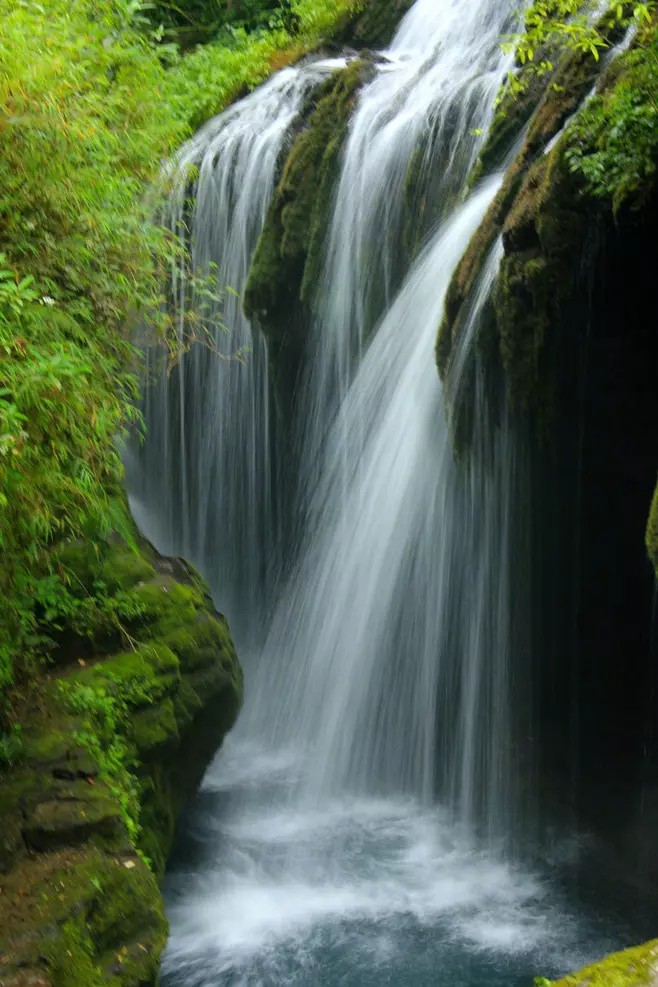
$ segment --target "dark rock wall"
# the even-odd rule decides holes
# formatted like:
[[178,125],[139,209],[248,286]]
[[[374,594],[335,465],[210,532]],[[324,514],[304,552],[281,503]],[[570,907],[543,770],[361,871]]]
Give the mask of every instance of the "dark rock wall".
[[[597,834],[614,853],[608,864],[628,881],[651,886],[658,873],[658,853],[655,847],[658,795],[657,754],[658,710],[654,572],[650,563],[652,523],[644,540],[658,462],[655,428],[658,418],[658,303],[652,288],[658,215],[651,168],[642,189],[619,208],[603,195],[595,195],[569,165],[570,131],[544,152],[592,86],[597,69],[588,56],[569,56],[557,73],[558,91],[549,86],[526,130],[524,145],[507,173],[503,187],[455,274],[436,346],[440,374],[449,378],[452,344],[460,330],[472,288],[494,238],[503,237],[504,255],[489,317],[477,345],[485,355],[492,378],[502,372],[516,426],[531,433],[533,483],[531,493],[535,642],[529,671],[533,685],[534,728],[525,743],[540,794],[538,813],[542,824],[553,821]],[[616,66],[602,77],[598,89],[606,94],[625,84],[625,70]],[[499,155],[498,130],[483,157]],[[456,429],[461,448],[468,447],[468,428]]]
[[[629,827],[637,825],[641,801],[651,802],[650,790],[655,787],[658,734],[658,663],[654,623],[655,581],[645,546],[645,525],[656,477],[655,423],[658,419],[658,302],[651,292],[643,293],[637,286],[651,283],[657,217],[654,199],[643,213],[593,221],[574,294],[564,305],[552,359],[556,383],[551,442],[543,457],[548,525],[543,538],[547,585],[564,584],[556,595],[551,619],[556,625],[548,666],[553,669],[552,682],[542,678],[542,719],[551,729],[544,757],[557,773],[570,778],[565,794],[585,826],[601,829],[638,868],[658,872],[658,853],[652,849],[650,861],[641,851],[638,834],[629,842]],[[605,792],[607,812],[599,810]]]

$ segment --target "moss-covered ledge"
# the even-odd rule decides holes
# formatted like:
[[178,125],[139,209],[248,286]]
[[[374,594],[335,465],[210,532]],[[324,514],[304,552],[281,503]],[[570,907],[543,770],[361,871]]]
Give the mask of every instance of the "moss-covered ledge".
[[163,558],[144,542],[136,550],[115,539],[98,555],[95,545],[68,546],[67,566],[77,574],[79,600],[102,591],[107,608],[116,619],[83,634],[72,627],[60,626],[55,665],[47,670],[21,699],[22,756],[0,775],[0,984],[4,987],[97,987],[147,987],[155,984],[167,928],[158,884],[172,843],[178,813],[196,790],[208,762],[235,720],[242,699],[242,674],[225,620],[216,613],[206,587],[196,572],[180,560]]
[[[628,51],[603,69],[590,52],[567,51],[554,74],[548,75],[528,124],[521,147],[507,171],[503,185],[458,266],[449,288],[435,348],[440,376],[448,374],[454,343],[460,332],[475,284],[494,241],[502,235],[505,251],[496,304],[501,346],[511,397],[523,407],[540,407],[544,402],[547,382],[533,361],[544,347],[546,325],[537,326],[535,317],[555,323],[560,302],[572,292],[574,262],[582,253],[586,233],[601,216],[608,221],[623,203],[627,211],[639,210],[653,189],[658,149],[658,130],[653,126],[656,80],[655,72],[658,17],[636,34]],[[527,116],[528,106],[524,98],[515,103],[503,102],[481,156],[478,173],[491,169],[500,159]],[[529,379],[526,343],[533,349]],[[609,40],[621,40],[620,27]],[[499,134],[502,125],[506,128],[504,140]],[[526,95],[535,99],[536,92],[533,88]]]
[[[484,320],[478,343],[487,352],[487,366],[501,366],[513,411],[529,418],[542,439],[551,435],[555,416],[556,389],[563,362],[559,347],[570,346],[566,325],[587,318],[586,297],[578,310],[583,290],[583,257],[593,269],[596,248],[609,237],[635,234],[653,194],[658,156],[658,129],[654,125],[658,23],[655,19],[636,35],[629,51],[612,62],[597,81],[593,98],[581,105],[597,71],[590,57],[577,53],[568,55],[531,118],[522,148],[507,172],[502,188],[459,265],[448,292],[443,321],[437,339],[437,362],[442,378],[449,373],[453,345],[460,332],[476,280],[495,238],[502,237],[505,252],[493,294],[493,318]],[[658,573],[658,500],[655,496],[645,535],[649,557]]]
[[[436,348],[437,365],[442,379],[448,374],[454,343],[460,332],[468,310],[470,297],[491,248],[498,237],[503,233],[507,218],[526,187],[533,184],[535,178],[529,175],[534,166],[539,167],[545,150],[580,104],[600,74],[600,65],[590,53],[572,52],[565,56],[553,77],[545,81],[518,153],[507,170],[503,184],[456,270],[447,293],[442,321],[438,329]],[[500,165],[503,154],[508,153],[515,136],[519,137],[530,109],[523,99],[514,111],[508,106],[500,112],[495,121],[476,168],[477,177]],[[534,88],[530,96],[536,96]]]
[[339,167],[339,161],[349,122],[359,89],[373,71],[372,60],[359,59],[331,75],[316,91],[300,123],[297,135],[289,151],[252,260],[245,291],[244,307],[247,316],[255,321],[267,336],[275,379],[295,377],[306,342],[306,331],[321,269],[322,255]]
[[553,983],[543,978],[539,978],[535,981],[536,987],[658,987],[658,940],[653,940],[640,946],[610,955],[600,961],[574,974],[569,975]]

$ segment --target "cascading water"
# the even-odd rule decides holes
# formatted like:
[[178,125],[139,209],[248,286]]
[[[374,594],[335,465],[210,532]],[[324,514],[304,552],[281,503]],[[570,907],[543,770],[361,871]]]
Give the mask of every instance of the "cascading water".
[[[433,340],[451,273],[480,222],[499,182],[493,179],[456,214],[422,255],[376,334],[357,371],[326,444],[326,461],[332,464],[319,483],[313,513],[319,524],[307,537],[307,550],[277,611],[266,649],[270,673],[260,674],[244,725],[253,734],[261,725],[270,726],[269,742],[278,745],[291,739],[313,752],[312,771],[303,783],[316,797],[345,790],[411,792],[429,802],[434,794],[438,723],[448,755],[439,773],[469,822],[473,817],[473,784],[482,786],[482,800],[496,814],[510,797],[497,775],[511,777],[501,741],[508,727],[504,714],[506,634],[505,609],[510,589],[502,571],[496,576],[503,598],[500,610],[491,589],[491,564],[505,566],[504,505],[493,502],[503,488],[482,499],[454,466],[450,438],[442,419],[441,394],[431,357]],[[501,695],[496,705],[497,727],[487,730],[488,689],[496,687],[488,663],[494,662]],[[487,268],[479,301],[485,302],[496,271],[496,254]],[[287,700],[272,707],[268,697],[284,694]],[[450,734],[462,731],[459,744]]]
[[[327,242],[324,275],[318,288],[306,393],[304,427],[301,441],[303,468],[310,496],[314,496],[327,426],[350,383],[358,355],[379,317],[389,308],[413,250],[405,223],[415,225],[414,243],[446,215],[460,192],[477,156],[481,135],[490,123],[495,96],[509,61],[500,55],[500,36],[512,24],[510,3],[470,3],[419,0],[399,28],[377,76],[362,95],[351,123]],[[422,214],[406,201],[410,175],[418,190],[417,197],[430,202]]]
[[[127,465],[133,512],[145,531],[165,552],[187,556],[203,568],[244,645],[264,620],[268,581],[272,577],[277,548],[277,502],[276,461],[270,418],[272,400],[269,387],[267,350],[262,335],[253,333],[242,311],[240,296],[272,192],[282,151],[306,97],[321,80],[346,62],[335,58],[281,71],[259,90],[208,124],[182,149],[172,166],[174,189],[170,202],[169,227],[190,250],[192,271],[174,266],[171,282],[171,302],[176,330],[183,343],[195,329],[187,325],[188,314],[202,309],[210,347],[222,356],[216,359],[205,345],[194,346],[168,378],[168,370],[149,365],[149,375],[159,377],[159,386],[146,386],[147,448],[129,451]],[[209,277],[227,289],[221,299],[207,299]]]
[[[482,274],[452,367],[449,395],[454,406],[461,387],[470,387],[473,455],[469,464],[455,464],[432,347],[450,277],[503,177],[491,177],[459,205],[507,63],[498,45],[512,8],[505,0],[417,0],[358,101],[344,152],[309,346],[307,385],[298,405],[303,530],[276,601],[262,579],[263,561],[272,552],[273,495],[265,345],[255,333],[248,374],[233,363],[219,368],[194,352],[146,411],[150,438],[131,476],[139,518],[167,550],[185,551],[200,562],[230,618],[247,668],[247,700],[240,724],[209,772],[188,835],[187,851],[171,869],[167,885],[172,934],[164,965],[165,984],[189,987],[228,985],[437,985],[448,987],[521,987],[536,968],[578,964],[578,924],[547,897],[545,883],[508,863],[494,846],[511,827],[519,793],[511,667],[528,646],[523,547],[524,459],[503,409],[498,421],[488,421],[480,368],[470,349],[501,258],[496,245]],[[196,270],[218,259],[221,277],[240,290],[275,179],[277,162],[305,94],[331,66],[318,64],[281,74],[206,128],[182,154],[179,164],[201,163],[190,235]],[[403,220],[403,184],[412,160],[418,153],[433,170],[433,232],[404,277],[405,257],[394,249]],[[235,347],[253,335],[233,301],[224,314]],[[165,477],[183,476],[169,504],[158,503],[163,466]],[[173,203],[175,225],[186,221],[184,182]],[[189,287],[179,271],[174,273],[180,317]]]

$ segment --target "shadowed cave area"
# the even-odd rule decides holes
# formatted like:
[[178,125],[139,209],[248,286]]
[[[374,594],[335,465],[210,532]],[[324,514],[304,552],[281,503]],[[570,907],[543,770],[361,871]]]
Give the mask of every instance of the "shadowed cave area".
[[555,385],[554,422],[535,477],[535,522],[539,568],[537,597],[542,599],[536,677],[540,730],[541,799],[568,827],[595,834],[603,843],[607,885],[627,885],[632,900],[649,894],[655,904],[656,859],[653,849],[658,811],[656,664],[656,600],[654,572],[646,556],[645,527],[655,482],[655,429],[658,418],[658,393],[656,389],[658,300],[653,289],[655,243],[658,225],[656,194],[640,210],[592,222],[574,291],[549,351]]

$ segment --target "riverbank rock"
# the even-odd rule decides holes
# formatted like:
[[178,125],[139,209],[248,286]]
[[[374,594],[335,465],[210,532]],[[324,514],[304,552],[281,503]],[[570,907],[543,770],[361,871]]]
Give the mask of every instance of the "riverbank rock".
[[0,987],[95,987],[100,984],[127,987],[154,986],[167,931],[159,885],[180,810],[193,796],[208,763],[237,715],[242,695],[242,675],[227,624],[215,610],[205,585],[194,569],[178,559],[163,558],[144,542],[135,549],[116,539],[98,555],[96,545],[69,545],[66,565],[78,575],[80,607],[89,595],[103,593],[105,610],[116,618],[83,634],[74,620],[60,631],[55,663],[20,700],[22,756],[0,779]]

